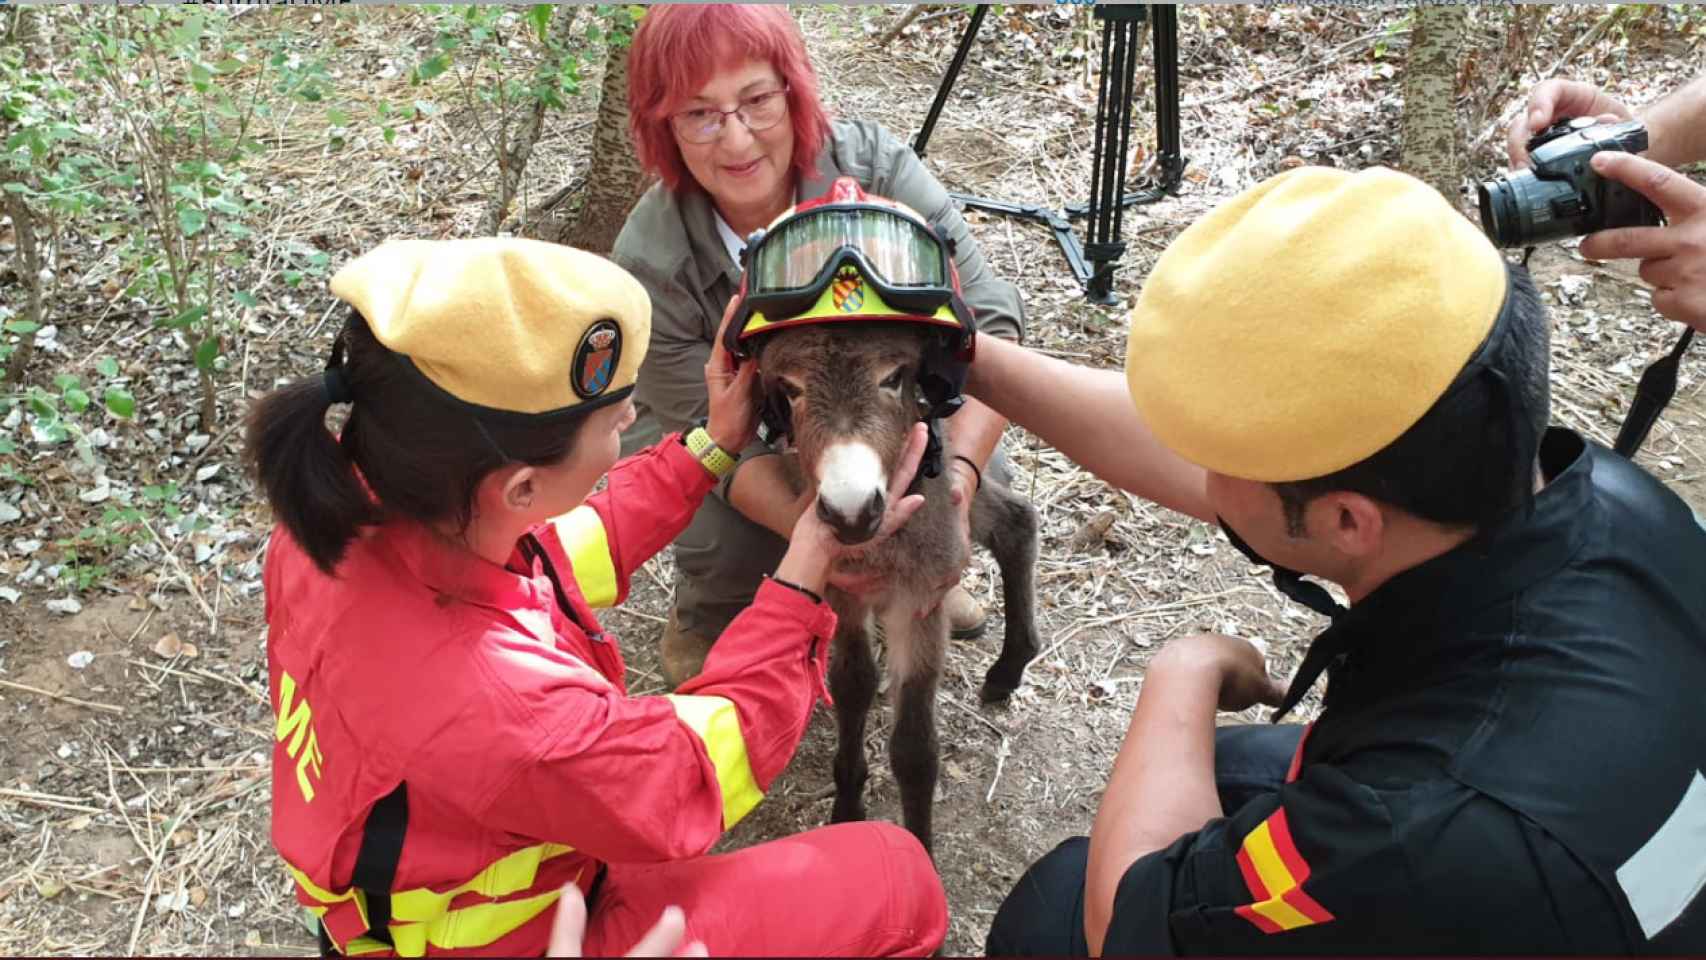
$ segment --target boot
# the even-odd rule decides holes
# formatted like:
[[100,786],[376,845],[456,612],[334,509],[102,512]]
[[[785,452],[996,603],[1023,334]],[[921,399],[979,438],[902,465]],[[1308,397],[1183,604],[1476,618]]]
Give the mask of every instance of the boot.
[[954,639],[973,639],[981,636],[986,629],[987,617],[984,607],[967,592],[963,586],[956,585],[943,598],[942,607],[949,624],[950,636]]
[[660,658],[665,679],[672,689],[678,687],[701,672],[714,640],[681,629],[674,611],[660,641]]

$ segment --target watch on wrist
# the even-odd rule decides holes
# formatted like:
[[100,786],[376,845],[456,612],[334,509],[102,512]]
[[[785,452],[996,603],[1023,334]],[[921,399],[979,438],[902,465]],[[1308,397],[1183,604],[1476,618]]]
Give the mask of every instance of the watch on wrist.
[[705,422],[701,421],[683,436],[682,441],[689,451],[714,478],[723,479],[734,467],[739,457],[738,453],[731,453],[723,449],[713,440],[705,426]]

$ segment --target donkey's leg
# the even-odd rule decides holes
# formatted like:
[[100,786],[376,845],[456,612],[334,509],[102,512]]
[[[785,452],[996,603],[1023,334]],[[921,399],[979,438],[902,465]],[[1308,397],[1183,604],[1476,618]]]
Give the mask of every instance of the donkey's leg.
[[986,703],[1005,701],[1021,682],[1024,669],[1039,651],[1035,619],[1035,566],[1038,552],[1039,522],[1034,509],[1005,485],[987,482],[974,503],[974,536],[992,552],[1001,573],[1003,590],[1005,633],[1002,653],[987,673],[980,698]]
[[838,625],[829,677],[830,692],[834,700],[838,729],[838,743],[834,763],[836,793],[831,822],[865,820],[863,791],[868,775],[864,743],[867,717],[877,690],[877,674],[870,643],[867,610],[861,605],[837,603]]
[[904,824],[929,852],[932,846],[932,810],[939,763],[935,715],[935,697],[941,674],[948,629],[945,617],[939,609],[920,620],[906,603],[883,612],[894,721],[889,745],[891,765],[900,792]]

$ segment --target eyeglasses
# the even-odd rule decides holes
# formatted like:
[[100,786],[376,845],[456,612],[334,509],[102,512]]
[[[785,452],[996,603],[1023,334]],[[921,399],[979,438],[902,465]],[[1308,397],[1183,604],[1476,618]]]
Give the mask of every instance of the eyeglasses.
[[774,127],[787,112],[787,86],[778,89],[757,93],[744,98],[736,109],[726,111],[713,108],[702,108],[679,112],[670,117],[673,130],[685,141],[695,144],[705,144],[715,141],[722,132],[729,115],[737,115],[747,130],[757,133]]

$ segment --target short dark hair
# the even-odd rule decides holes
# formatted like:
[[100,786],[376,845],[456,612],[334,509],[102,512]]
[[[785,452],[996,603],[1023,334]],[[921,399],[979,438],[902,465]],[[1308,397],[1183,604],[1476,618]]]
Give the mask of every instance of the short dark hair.
[[558,462],[571,453],[585,416],[549,424],[524,424],[476,419],[474,414],[445,402],[403,359],[379,342],[360,313],[351,307],[341,335],[348,353],[341,370],[355,400],[339,437],[325,427],[330,401],[319,375],[276,388],[251,407],[246,426],[245,460],[278,519],[322,571],[331,574],[361,527],[400,517],[430,524],[450,520],[461,530],[470,522],[477,485],[487,474],[511,461],[540,466]]
[[[1284,507],[1292,536],[1303,536],[1305,507],[1316,498],[1333,491],[1357,492],[1426,520],[1448,526],[1473,527],[1483,525],[1524,502],[1529,494],[1540,439],[1549,421],[1549,319],[1528,271],[1520,265],[1507,264],[1507,293],[1499,321],[1503,331],[1489,347],[1486,370],[1454,386],[1397,440],[1368,458],[1332,474],[1305,480],[1272,484]],[[1513,432],[1506,390],[1514,390],[1525,423]],[[1503,376],[1505,386],[1497,384],[1493,372]]]

